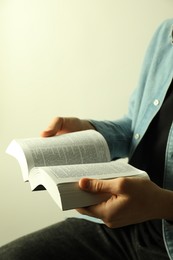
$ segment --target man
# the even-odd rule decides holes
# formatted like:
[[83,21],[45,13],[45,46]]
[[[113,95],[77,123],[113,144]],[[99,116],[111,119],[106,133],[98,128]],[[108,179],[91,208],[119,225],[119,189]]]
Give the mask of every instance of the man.
[[172,124],[173,114],[173,86],[172,82],[173,72],[173,41],[172,36],[173,18],[162,23],[155,33],[147,51],[138,85],[130,101],[128,114],[118,121],[89,121],[76,118],[65,118],[59,117],[55,118],[47,129],[41,133],[42,137],[47,137],[58,134],[89,129],[93,128],[101,133],[106,139],[113,159],[128,157],[131,164],[146,171],[150,175],[150,180],[139,178],[118,178],[114,180],[95,180],[84,178],[79,181],[80,188],[91,192],[108,192],[112,194],[109,200],[100,204],[85,208],[77,209],[81,214],[81,218],[72,218],[19,239],[5,246],[0,249],[0,259],[4,260],[27,259],[67,259],[114,259],[119,260],[136,259],[173,259],[173,166],[173,128]]

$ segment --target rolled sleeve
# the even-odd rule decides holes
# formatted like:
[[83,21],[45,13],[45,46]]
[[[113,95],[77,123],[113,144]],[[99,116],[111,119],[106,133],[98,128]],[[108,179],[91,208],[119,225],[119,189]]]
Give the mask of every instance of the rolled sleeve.
[[110,150],[112,160],[115,159],[128,157],[129,153],[131,140],[132,136],[131,125],[131,120],[127,117],[122,118],[122,119],[114,121],[102,121],[90,120],[90,122],[95,128],[95,129],[103,135],[107,143]]

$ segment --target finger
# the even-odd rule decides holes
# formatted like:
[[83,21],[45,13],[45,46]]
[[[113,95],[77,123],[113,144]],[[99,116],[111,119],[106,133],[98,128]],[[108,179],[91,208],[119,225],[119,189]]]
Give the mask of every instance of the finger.
[[87,207],[81,208],[76,209],[79,213],[85,215],[96,218],[101,219],[103,220],[104,218],[105,209],[105,205],[106,203],[105,202],[95,205]]
[[79,187],[84,190],[95,193],[114,193],[114,188],[113,190],[114,184],[114,180],[100,180],[96,179],[82,178],[79,182]]
[[63,118],[61,117],[55,117],[51,122],[46,130],[42,131],[41,134],[42,137],[48,137],[56,135],[62,128],[63,122]]

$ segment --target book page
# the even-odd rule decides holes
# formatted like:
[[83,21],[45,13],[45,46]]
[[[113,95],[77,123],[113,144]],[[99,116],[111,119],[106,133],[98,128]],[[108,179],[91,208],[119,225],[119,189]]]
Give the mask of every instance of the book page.
[[50,175],[48,176],[57,184],[62,183],[75,182],[84,177],[94,178],[99,179],[109,179],[126,176],[138,176],[145,177],[149,176],[145,172],[138,169],[132,166],[127,163],[120,161],[114,161],[110,162],[96,164],[89,164],[65,166],[65,165],[61,166],[47,167],[36,168],[31,171],[31,177],[30,181],[32,182],[32,176],[42,174]]
[[22,147],[26,156],[28,164],[30,169],[33,167],[63,165],[80,164],[110,161],[110,154],[109,149],[106,142],[104,138],[101,134],[94,130],[86,130],[88,131],[83,131],[67,134],[46,138],[34,138],[22,139],[16,140],[18,144]]

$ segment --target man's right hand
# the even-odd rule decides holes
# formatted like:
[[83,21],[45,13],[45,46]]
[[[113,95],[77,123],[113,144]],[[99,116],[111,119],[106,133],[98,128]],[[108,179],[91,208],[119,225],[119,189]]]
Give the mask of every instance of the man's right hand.
[[79,131],[91,129],[95,129],[94,128],[90,123],[88,120],[85,120],[74,117],[55,117],[51,122],[47,128],[47,129],[41,132],[41,136],[44,137],[48,137],[66,133]]

